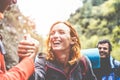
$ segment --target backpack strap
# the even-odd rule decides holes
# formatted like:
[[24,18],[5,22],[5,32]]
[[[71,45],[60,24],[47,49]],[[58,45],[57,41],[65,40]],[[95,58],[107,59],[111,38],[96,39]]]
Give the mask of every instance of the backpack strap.
[[82,56],[80,59],[80,65],[82,73],[84,76],[86,74],[87,70],[88,69],[86,60],[85,56]]
[[115,65],[115,59],[113,57],[112,63],[113,61],[113,65]]

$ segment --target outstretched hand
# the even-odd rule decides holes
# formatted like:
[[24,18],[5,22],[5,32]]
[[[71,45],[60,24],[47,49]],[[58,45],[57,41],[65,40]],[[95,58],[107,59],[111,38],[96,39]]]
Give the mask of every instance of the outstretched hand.
[[24,39],[23,40],[19,42],[18,47],[18,55],[20,58],[21,59],[25,58],[26,57],[32,58],[34,60],[35,57],[38,51],[39,42],[36,40],[32,38],[31,37],[28,33],[27,35],[24,35]]

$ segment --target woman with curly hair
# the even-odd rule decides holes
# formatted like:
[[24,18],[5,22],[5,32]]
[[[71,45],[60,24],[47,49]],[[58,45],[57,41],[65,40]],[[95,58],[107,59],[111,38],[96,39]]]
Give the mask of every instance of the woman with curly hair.
[[94,74],[92,69],[90,60],[85,56],[80,53],[81,47],[80,41],[77,33],[70,23],[66,22],[63,22],[59,21],[57,22],[56,22],[51,26],[47,41],[47,53],[45,55],[41,54],[40,54],[36,57],[35,64],[35,72],[31,77],[30,79],[33,80],[96,80],[96,76]]

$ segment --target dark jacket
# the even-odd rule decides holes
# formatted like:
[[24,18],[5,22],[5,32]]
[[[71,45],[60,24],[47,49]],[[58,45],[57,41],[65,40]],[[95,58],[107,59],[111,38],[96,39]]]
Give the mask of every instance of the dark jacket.
[[99,68],[93,69],[94,72],[98,80],[120,80],[120,61],[116,60],[111,56],[105,59],[101,59],[101,67]]
[[88,58],[83,56],[84,57],[84,61],[81,60],[77,62],[72,67],[71,65],[71,69],[69,73],[67,74],[64,72],[62,67],[60,67],[60,66],[57,62],[53,61],[46,61],[46,59],[44,57],[38,56],[35,61],[35,72],[30,79],[31,80],[96,80],[96,78],[92,70],[91,64]]

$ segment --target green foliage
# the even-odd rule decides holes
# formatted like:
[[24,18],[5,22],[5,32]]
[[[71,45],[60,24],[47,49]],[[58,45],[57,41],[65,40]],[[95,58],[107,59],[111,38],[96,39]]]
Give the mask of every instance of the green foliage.
[[106,0],[92,0],[92,4],[95,6],[97,6],[101,4],[105,1],[108,1]]
[[120,45],[120,26],[116,26],[113,30],[113,40],[112,38],[113,42],[114,43],[119,43],[116,45]]
[[[115,53],[120,53],[118,47],[120,47],[120,0],[102,0],[100,3],[100,0],[86,0],[84,3],[83,7],[78,9],[77,9],[76,13],[71,15],[71,17],[67,20],[71,23],[76,26],[77,23],[77,25],[76,29],[79,29],[79,34],[83,48],[89,48],[96,47],[95,45],[98,40],[103,39],[109,39],[114,47],[115,52],[116,51]],[[114,51],[112,52],[113,54],[114,52]]]
[[118,46],[114,46],[113,50],[111,55],[115,58],[120,61],[120,45]]
[[95,48],[98,40],[98,36],[95,35],[93,36],[89,39],[88,40],[85,36],[81,36],[80,38],[82,47],[82,49],[92,48]]

